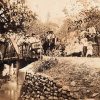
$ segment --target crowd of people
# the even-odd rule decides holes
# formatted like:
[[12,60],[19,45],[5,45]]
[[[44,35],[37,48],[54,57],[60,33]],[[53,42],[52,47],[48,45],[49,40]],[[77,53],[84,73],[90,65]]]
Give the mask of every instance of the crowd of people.
[[[2,38],[5,38],[5,41],[2,42],[6,43],[5,42],[8,44],[4,46],[7,46],[6,54],[7,53],[6,57],[8,58],[13,56],[14,57],[17,50],[17,54],[18,54],[24,57],[33,57],[33,54],[34,56],[36,52],[37,54],[38,55],[41,51],[42,47],[41,46],[41,42],[39,36],[34,34],[28,35],[22,33],[18,33],[8,32],[8,33],[4,35],[6,36]],[[1,52],[0,55],[1,53],[1,58],[3,54],[4,53]],[[0,39],[1,42],[3,40],[1,39]],[[0,52],[1,50],[2,51],[2,47],[1,49]]]
[[88,56],[86,57],[91,56],[93,55],[93,49],[92,42],[87,40],[87,38],[85,37],[81,38],[80,41],[77,37],[76,39],[73,43],[69,44],[67,44],[65,48],[65,52],[67,56],[76,56],[80,57],[83,56],[85,57]]
[[[76,37],[74,37],[71,41],[67,41],[67,43],[62,43],[61,40],[60,40],[55,36],[53,32],[46,33],[48,34],[44,37],[46,38],[44,44],[44,49],[43,47],[44,53],[45,55],[58,56],[71,56],[86,57],[92,57],[94,54],[94,45],[98,46],[97,47],[99,46],[99,42],[100,38],[98,37],[100,37],[100,33],[96,31],[95,27],[92,26],[88,28],[84,31],[84,30],[80,32],[80,34]],[[97,52],[99,52],[98,50]]]
[[[78,56],[89,57],[94,55],[94,50],[93,52],[94,48],[94,44],[98,46],[96,47],[99,47],[100,33],[96,31],[95,27],[91,26],[93,27],[86,28],[88,29],[84,31],[84,30],[80,32],[79,36],[77,36],[77,37],[73,39],[74,40],[70,42],[72,43],[67,43],[66,48],[65,46],[65,51],[67,54],[67,56],[71,55],[74,56]],[[99,52],[98,50],[97,52]]]
[[[95,44],[99,45],[99,41],[100,39],[98,39],[100,36],[99,32],[96,31],[94,27],[91,27],[89,28],[85,31],[81,31],[80,33],[81,34],[76,37],[74,37],[72,41],[67,41],[67,43],[62,43],[60,39],[56,37],[53,31],[48,31],[45,35],[44,33],[44,37],[39,37],[41,36],[32,33],[31,35],[22,33],[18,33],[8,32],[5,36],[5,38],[10,38],[5,42],[8,42],[8,49],[11,53],[12,51],[10,50],[14,50],[12,48],[12,44],[13,46],[15,41],[15,45],[16,44],[18,48],[17,48],[20,52],[18,53],[22,53],[22,50],[24,54],[32,57],[36,52],[39,53],[41,52],[43,55],[60,56],[72,56],[85,57],[89,57],[93,56],[93,44]],[[6,40],[2,38],[2,35],[0,35],[0,41],[4,41]],[[0,52],[0,56],[2,59],[2,52]],[[11,40],[13,41],[10,41]],[[16,49],[16,46],[15,47]]]

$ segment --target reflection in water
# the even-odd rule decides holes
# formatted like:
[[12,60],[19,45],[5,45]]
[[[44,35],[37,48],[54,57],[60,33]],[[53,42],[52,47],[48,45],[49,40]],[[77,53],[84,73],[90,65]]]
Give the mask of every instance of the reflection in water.
[[20,90],[21,85],[18,84],[18,86],[16,81],[8,81],[8,82],[2,85],[0,91],[0,100],[17,100],[19,96]]

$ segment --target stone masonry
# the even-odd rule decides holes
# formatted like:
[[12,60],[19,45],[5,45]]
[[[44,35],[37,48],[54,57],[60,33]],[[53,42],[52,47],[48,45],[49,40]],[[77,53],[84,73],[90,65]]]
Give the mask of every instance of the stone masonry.
[[72,97],[70,92],[66,86],[63,86],[63,87],[59,84],[56,83],[50,78],[41,74],[36,73],[38,74],[36,74],[26,73],[25,80],[22,86],[22,88],[20,94],[19,100],[77,100],[77,98]]

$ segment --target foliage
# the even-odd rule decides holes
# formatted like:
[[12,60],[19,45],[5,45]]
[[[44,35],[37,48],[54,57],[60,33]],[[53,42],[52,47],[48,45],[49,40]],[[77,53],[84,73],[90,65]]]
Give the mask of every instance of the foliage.
[[33,12],[29,10],[26,5],[21,2],[15,2],[11,3],[10,0],[7,1],[3,0],[1,1],[0,2],[0,33],[5,33],[9,31],[10,30],[15,31],[13,32],[21,31],[25,31],[30,27],[30,23],[35,20],[36,20],[36,16],[32,13]]
[[99,28],[100,24],[100,10],[97,9],[99,8],[92,8],[89,10],[84,11],[86,17],[85,17],[83,21],[85,22],[83,23],[87,23],[87,26],[85,27],[89,27],[93,26],[97,27],[97,28],[100,32],[100,26]]
[[[96,30],[100,32],[100,10],[99,9],[95,7],[96,8],[92,8],[88,10],[84,10],[79,13],[79,18],[76,19],[78,20],[73,20],[76,18],[70,18],[66,17],[63,23],[63,24],[60,29],[58,33],[58,36],[62,38],[61,39],[65,38],[66,41],[68,38],[69,38],[77,36],[78,37],[81,32],[82,31],[86,31],[87,29],[88,28],[92,26],[96,28]],[[76,33],[75,34],[75,35],[72,34]]]

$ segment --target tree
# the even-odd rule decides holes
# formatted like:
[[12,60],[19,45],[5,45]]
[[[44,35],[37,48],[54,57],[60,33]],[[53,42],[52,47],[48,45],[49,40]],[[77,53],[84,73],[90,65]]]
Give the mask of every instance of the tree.
[[63,24],[60,30],[60,33],[62,33],[64,37],[68,38],[66,37],[68,36],[69,38],[69,34],[72,34],[69,32],[75,32],[76,30],[76,33],[75,33],[77,36],[80,35],[81,30],[82,31],[84,31],[88,28],[92,26],[93,26],[97,29],[96,30],[100,32],[100,10],[96,7],[94,8],[92,8],[88,10],[84,10],[79,13],[79,16],[82,16],[76,19],[78,20],[71,21],[73,20],[66,18],[66,19]]
[[24,31],[24,32],[30,27],[31,23],[37,19],[36,17],[28,8],[24,3],[23,1],[22,3],[22,0],[13,1],[11,4],[10,0],[1,0],[0,3],[0,33],[5,33],[9,31],[10,30],[12,30],[14,32],[20,31]]
[[97,9],[99,8],[91,8],[90,10],[86,10],[84,11],[85,15],[85,18],[83,19],[84,23],[88,23],[86,24],[87,26],[85,27],[89,27],[93,26],[97,27],[97,28],[100,32],[100,10]]

